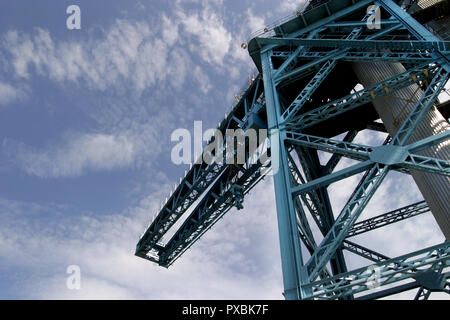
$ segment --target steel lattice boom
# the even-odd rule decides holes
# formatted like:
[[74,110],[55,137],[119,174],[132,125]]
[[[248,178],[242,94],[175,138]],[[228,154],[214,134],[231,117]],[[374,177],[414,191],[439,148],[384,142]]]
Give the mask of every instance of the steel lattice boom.
[[[285,299],[376,299],[418,288],[416,299],[427,299],[433,291],[449,292],[450,258],[450,243],[446,242],[393,258],[357,241],[360,235],[422,215],[431,211],[438,221],[444,234],[449,234],[444,224],[450,213],[448,201],[444,215],[434,212],[435,204],[422,201],[376,216],[364,217],[366,207],[390,171],[406,174],[439,177],[448,183],[450,174],[450,158],[442,155],[450,140],[448,121],[448,103],[439,105],[439,97],[450,77],[450,41],[443,40],[422,25],[443,15],[446,7],[438,3],[432,11],[420,8],[420,2],[383,0],[316,0],[288,20],[263,31],[245,44],[258,70],[247,88],[231,111],[220,124],[218,130],[224,134],[227,129],[268,129],[270,141],[266,154],[272,156],[265,162],[251,161],[252,151],[246,151],[245,164],[237,165],[219,161],[208,164],[203,162],[192,166],[138,242],[135,254],[167,268],[234,206],[240,210],[249,191],[264,178],[271,166],[278,166],[273,178],[275,189]],[[363,175],[341,212],[334,212],[328,188],[332,184],[358,174]],[[364,86],[358,86],[361,82],[352,64],[395,65],[398,71],[389,73]],[[385,121],[377,106],[382,100],[389,107],[392,100],[404,104],[402,118],[393,116],[395,129]],[[383,145],[373,146],[353,142],[358,134],[366,130],[388,134]],[[427,124],[432,111],[445,123],[443,130],[424,136],[419,134]],[[357,255],[369,263],[361,268],[348,271],[344,251]],[[368,27],[378,9],[381,13],[377,29]],[[323,165],[318,152],[331,154]],[[219,160],[231,155],[219,153],[210,155]],[[351,165],[341,166],[343,158],[351,160]],[[162,240],[170,230],[174,231],[169,240]],[[183,216],[184,221],[175,231],[174,226]],[[411,98],[404,96],[414,88]]]

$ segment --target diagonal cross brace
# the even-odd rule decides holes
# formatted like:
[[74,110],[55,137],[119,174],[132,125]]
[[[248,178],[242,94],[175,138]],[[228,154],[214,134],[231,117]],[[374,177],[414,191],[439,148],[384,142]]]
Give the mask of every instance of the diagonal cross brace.
[[382,166],[378,164],[372,164],[368,174],[364,181],[344,207],[335,223],[315,252],[305,265],[308,272],[310,281],[314,281],[336,251],[341,245],[346,236],[346,235],[362,212],[377,189],[386,176],[389,170],[388,166]]
[[407,144],[413,133],[434,103],[442,90],[449,79],[450,75],[444,68],[440,68],[439,72],[435,76],[422,97],[408,117],[404,122],[401,127],[398,131],[392,142],[393,145],[399,145],[401,146]]
[[[384,165],[376,163],[369,172],[363,182],[349,200],[339,216],[335,224],[306,264],[310,281],[314,281],[320,272],[343,241],[356,220],[362,212],[365,207],[386,175],[393,163],[388,163]],[[395,146],[395,143],[402,145],[406,143],[414,130],[418,125],[448,79],[448,74],[445,70],[441,68],[411,114],[404,123],[399,131],[389,145],[390,147]],[[367,161],[361,164],[365,164]]]
[[[282,115],[281,120],[283,121],[287,121],[294,115],[300,111],[303,106],[311,97],[318,88],[323,82],[326,78],[334,69],[337,64],[339,59],[335,57],[325,62],[317,73],[309,82],[306,86],[300,93],[297,97],[285,111]],[[359,27],[353,29],[351,33],[347,36],[346,40],[352,40],[356,39],[361,35],[362,31],[362,26],[357,26]],[[374,13],[373,9],[362,19],[362,23],[366,22]],[[349,50],[345,49],[342,53],[344,53]]]
[[348,232],[347,238],[353,237],[397,222],[417,216],[425,213],[430,212],[430,209],[425,201],[423,201],[404,207],[400,208],[390,212],[355,223],[351,230]]
[[297,130],[308,128],[328,119],[372,102],[372,100],[378,97],[385,96],[409,85],[426,79],[428,74],[434,75],[438,71],[439,67],[435,66],[431,66],[427,69],[430,64],[426,63],[409,70],[403,73],[394,76],[379,83],[356,92],[331,102],[319,108],[303,114],[290,120],[286,125]]
[[[346,295],[349,291],[355,294],[374,289],[375,286],[371,283],[373,279],[373,271],[377,271],[378,275],[376,283],[376,287],[382,287],[390,284],[419,276],[431,271],[441,270],[442,266],[445,268],[450,266],[450,242],[445,243],[395,258],[380,262],[368,267],[365,267],[330,278],[305,285],[305,289],[311,289],[309,299],[315,298],[326,299],[332,298],[337,299],[342,296]],[[448,272],[443,276],[449,277]]]
[[[295,132],[286,132],[286,141],[294,144],[340,155],[354,160],[363,161],[371,160],[374,163],[378,163],[392,166],[392,169],[400,169],[401,172],[408,173],[407,169],[420,170],[450,176],[450,160],[440,159],[412,154],[410,150],[418,151],[441,142],[448,139],[450,131],[427,138],[424,142],[420,141],[411,145],[405,146],[396,146],[390,145],[374,147],[343,141],[313,136]],[[303,184],[299,189],[306,187],[307,184]]]
[[[291,71],[285,72],[281,74],[277,74],[277,77],[275,78],[277,85],[286,79],[294,77],[300,73],[317,65],[332,60],[339,60],[345,57],[345,56],[351,48],[349,47],[345,47],[340,49],[339,48],[326,53],[325,55],[309,63]],[[357,40],[360,41],[373,41],[378,38],[384,36],[389,33],[395,30],[400,26],[397,25],[381,31],[380,31],[375,34],[370,36],[365,40]],[[306,50],[302,50],[297,52],[297,49],[294,54],[298,55],[297,58],[303,53],[307,54],[309,52]],[[298,40],[302,40],[306,41],[310,40],[315,41],[322,41],[319,43],[326,43],[321,39],[295,39]],[[355,29],[354,32],[349,36],[352,37],[359,35],[360,30]],[[274,41],[280,41],[287,40],[286,38],[274,38]],[[339,41],[352,41],[352,38],[344,40]],[[301,48],[307,47],[306,44],[305,46],[301,46]],[[338,41],[335,39],[333,39],[333,41]],[[363,19],[367,19],[366,17]]]

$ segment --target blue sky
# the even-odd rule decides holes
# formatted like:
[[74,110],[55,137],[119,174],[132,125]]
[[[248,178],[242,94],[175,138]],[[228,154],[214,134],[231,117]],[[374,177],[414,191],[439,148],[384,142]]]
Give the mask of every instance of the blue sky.
[[[251,33],[295,10],[303,1],[230,1],[148,1],[118,0],[72,1],[52,0],[30,1],[1,1],[0,18],[0,298],[15,299],[32,298],[85,299],[153,299],[240,298],[281,299],[282,284],[272,180],[267,179],[253,191],[244,211],[230,213],[169,270],[162,269],[134,256],[135,244],[164,199],[187,167],[173,165],[170,160],[170,133],[177,128],[193,129],[194,120],[202,120],[204,128],[214,127],[232,105],[234,98],[254,68],[248,53],[239,47]],[[440,243],[443,239],[431,215],[413,219],[388,237],[376,232],[361,239],[361,243],[376,243],[389,254],[399,254],[388,243],[395,240],[405,251]],[[422,199],[409,177],[391,175],[367,211],[373,215]],[[76,291],[66,289],[66,267],[79,264],[82,274],[82,290]],[[82,15],[82,30],[66,29],[66,7],[72,4],[80,5]],[[341,187],[357,182],[356,177],[330,187],[337,207],[342,206],[352,189]],[[367,134],[359,137],[360,142],[370,143],[384,138]],[[394,189],[402,195],[394,202],[384,201]],[[358,266],[358,258],[351,262]]]

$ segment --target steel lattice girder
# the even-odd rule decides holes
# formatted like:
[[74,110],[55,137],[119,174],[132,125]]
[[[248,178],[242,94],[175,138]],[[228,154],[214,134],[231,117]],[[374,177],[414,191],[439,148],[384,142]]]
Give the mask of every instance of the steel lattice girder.
[[[340,245],[355,222],[379,186],[389,170],[389,166],[395,163],[387,163],[383,164],[377,163],[373,164],[369,159],[361,164],[371,168],[369,172],[362,183],[349,200],[339,216],[335,224],[306,264],[310,282],[317,278],[318,273],[325,267],[331,256]],[[436,75],[424,94],[389,145],[394,147],[395,143],[402,145],[407,143],[412,133],[421,121],[423,117],[422,113],[428,109],[435,100],[441,90],[440,81],[449,74],[442,68]],[[298,194],[298,190],[293,190],[293,194]],[[356,165],[355,168],[361,168],[361,165]]]
[[[394,1],[390,0],[380,0],[376,3],[378,3],[396,19],[402,23],[418,40],[425,42],[440,42],[441,39],[428,30],[426,27],[419,23],[409,14],[400,8]],[[433,56],[438,60],[442,58],[446,61],[442,66],[447,72],[450,72],[450,59],[447,53],[440,51],[446,49],[442,49],[434,50]],[[444,45],[448,48],[448,44]]]
[[385,261],[390,259],[386,256],[373,250],[347,240],[344,240],[343,245],[342,247],[346,250],[353,253],[363,257],[371,261],[376,262]]
[[378,216],[366,220],[355,223],[352,229],[347,233],[347,238],[362,234],[378,228],[380,228],[397,222],[414,217],[420,215],[424,213],[430,212],[430,209],[425,201],[422,201]]
[[347,203],[333,226],[306,264],[309,281],[314,281],[317,277],[318,273],[323,269],[336,250],[336,249],[340,247],[348,232],[351,228],[353,224],[361,214],[378,187],[386,176],[388,171],[388,167],[377,164],[369,164],[370,171],[365,180]]
[[394,76],[372,86],[368,87],[326,104],[318,108],[295,117],[288,122],[286,126],[295,130],[303,130],[318,124],[326,120],[332,119],[334,117],[368,104],[372,102],[373,99],[391,94],[402,88],[406,87],[414,83],[428,79],[429,76],[433,76],[440,68],[433,65],[425,64],[413,68],[403,73]]
[[[302,272],[303,258],[301,252],[301,245],[298,233],[297,217],[292,195],[290,197],[291,175],[288,163],[288,150],[286,149],[279,131],[271,131],[271,143],[272,155],[276,154],[278,159],[278,171],[274,176],[275,193],[282,262],[283,277],[285,290],[284,294],[286,299],[298,299],[305,294],[300,287],[307,282]],[[261,55],[266,104],[268,127],[273,128],[278,127],[280,120],[280,103],[273,76],[273,67],[270,53],[268,52]]]
[[[323,82],[327,76],[331,73],[339,60],[334,58],[329,60],[323,64],[319,71],[315,75],[297,97],[291,104],[284,112],[281,117],[283,121],[287,120],[301,109],[304,104],[312,95],[315,91]],[[361,34],[362,30],[362,26],[357,26],[346,38],[346,40],[350,40],[355,39]],[[362,20],[364,23],[368,20],[372,14],[372,12],[368,13]]]
[[[323,170],[326,174],[331,174],[335,169],[339,163],[343,156],[337,153],[334,153],[328,161]],[[359,130],[353,130],[348,132],[342,141],[345,142],[352,142],[356,137],[359,132],[357,131]]]
[[[327,174],[316,179],[303,179],[294,162],[289,160],[290,134],[304,134],[303,130],[370,103],[375,98],[389,94],[415,83],[429,88],[397,136],[388,144],[408,151],[401,164],[405,168],[432,170],[439,173],[448,173],[448,161],[419,156],[412,153],[440,141],[446,140],[448,136],[433,137],[408,145],[408,138],[433,102],[447,78],[449,44],[438,40],[422,27],[414,31],[414,21],[395,10],[391,11],[394,18],[386,24],[389,28],[367,35],[363,39],[341,40],[323,38],[314,39],[325,28],[340,28],[345,34],[352,23],[345,22],[339,27],[339,19],[357,11],[361,13],[374,1],[364,0],[333,0],[327,14],[319,10],[307,14],[313,17],[318,12],[320,17],[302,28],[290,26],[289,33],[283,25],[276,28],[276,39],[261,39],[260,44],[266,41],[265,47],[254,51],[254,45],[249,44],[249,49],[257,65],[260,58],[259,70],[263,73],[250,87],[219,128],[238,127],[244,123],[248,108],[257,99],[265,99],[269,128],[276,132],[279,140],[281,173],[275,176],[275,185],[286,298],[343,298],[365,290],[360,287],[343,287],[339,276],[331,278],[325,266],[342,247],[368,258],[381,260],[386,257],[372,250],[345,240],[361,226],[356,221],[389,170],[400,169],[398,158],[393,159],[376,153],[374,148],[352,144],[354,132],[343,143],[316,137],[300,140],[305,150],[328,148],[335,156],[327,165]],[[166,267],[171,264],[230,208],[231,185],[226,167],[206,167],[202,165],[193,167],[139,242],[137,254],[151,260],[146,254],[150,251],[160,257],[155,260]],[[406,72],[302,114],[301,103],[293,106],[283,122],[277,89],[281,82],[296,81],[316,73],[305,94],[299,93],[296,97],[310,97],[328,75],[327,69],[333,69],[333,62],[323,66],[329,60],[338,62],[345,61],[381,61],[412,62]],[[317,190],[324,190],[327,185],[353,174],[365,171],[365,176],[332,226],[322,223],[329,231],[320,245],[316,244],[297,195],[306,203],[309,211],[324,221],[325,212],[320,212],[317,203]],[[204,198],[185,223],[165,247],[157,243],[161,237],[203,192]],[[387,269],[394,270],[406,279],[413,277],[419,272],[410,261],[405,262],[399,257],[387,261],[400,261]],[[255,167],[243,168],[240,184],[251,188],[260,180]],[[340,157],[349,155],[364,162],[339,172],[331,173]],[[383,219],[373,219],[372,224],[364,227],[364,232],[401,220],[387,214]],[[396,41],[395,45],[388,43],[398,36],[394,32],[406,29],[416,36],[416,41]],[[300,234],[313,256],[304,265],[300,245]],[[290,41],[298,43],[291,48],[280,51],[279,44]],[[380,296],[415,286],[410,285],[386,290]],[[279,68],[273,69],[272,57],[284,61]],[[398,281],[398,277],[392,277],[388,274],[382,285]],[[338,48],[329,52],[315,50],[312,45],[324,48]],[[448,256],[442,255],[437,263],[448,263]],[[391,48],[392,52],[376,52],[381,48]],[[211,190],[220,186],[219,191],[205,192],[215,182]],[[301,61],[312,59],[314,61],[298,66]],[[393,6],[389,1],[380,1],[384,5]],[[324,73],[316,72],[322,65]],[[258,87],[263,79],[265,88]],[[324,282],[312,282],[318,277]],[[385,40],[369,41],[381,37]],[[309,183],[309,190],[303,189]],[[317,294],[322,289],[327,292]],[[432,257],[440,256],[432,253]]]
[[[286,132],[286,139],[287,142],[323,151],[341,155],[355,160],[364,161],[370,160],[377,163],[392,165],[394,169],[398,168],[402,168],[427,171],[427,172],[446,175],[450,175],[450,161],[438,159],[412,154],[407,146],[403,147],[391,146],[373,147],[337,140],[318,137],[292,132]],[[427,148],[431,144],[437,144],[450,138],[450,131],[434,136],[435,140],[431,143],[431,139],[427,139],[425,144]],[[301,194],[303,190],[309,190],[314,181],[298,186],[293,192],[296,195]],[[410,149],[417,150],[419,144],[415,143]],[[326,177],[323,177],[321,184],[326,183]],[[329,177],[334,181],[333,175]],[[422,144],[421,149],[426,148]],[[405,173],[409,171],[400,170]]]
[[320,69],[319,71],[308,84],[298,96],[292,103],[285,111],[282,116],[282,121],[288,121],[291,116],[298,112],[307,100],[311,97],[314,92],[322,83],[325,79],[327,75],[329,75],[336,65],[338,60],[330,60],[325,63]]
[[[406,52],[397,52],[359,51],[348,51],[337,56],[337,59],[349,62],[357,61],[364,62],[394,62],[407,63],[424,61],[434,61],[435,59],[430,52],[420,52],[416,51]],[[300,53],[297,55],[298,59],[309,60],[313,60],[322,59],[329,55],[329,51],[318,51],[314,50]],[[274,57],[286,58],[294,54],[290,52],[281,51],[279,52],[274,52]]]
[[[276,72],[275,81],[277,85],[284,82],[290,82],[302,76],[307,76],[311,71],[315,72],[314,71],[319,64],[332,60],[342,60],[349,51],[349,50],[353,50],[356,48],[350,48],[346,47],[342,49],[337,49],[330,51],[326,54],[306,64],[296,68],[292,68],[283,72]],[[380,37],[386,36],[389,33],[398,29],[397,25],[386,30],[382,30],[373,35],[368,36],[365,41],[371,42]],[[299,60],[302,53],[306,54],[310,51],[314,52],[315,49],[307,46],[301,46],[302,50],[297,53],[296,60]],[[372,49],[363,48],[367,51],[368,50],[372,51]],[[306,40],[315,40],[309,38]],[[278,50],[276,54],[280,55],[279,54]],[[432,57],[434,55],[431,53]]]
[[[300,196],[303,202],[311,214],[317,225],[322,232],[326,232],[330,227],[327,220],[324,217],[323,211],[322,213],[319,198],[316,192],[313,191],[308,193],[302,194]],[[299,170],[295,162],[289,153],[289,166],[291,170],[292,182],[292,186],[297,186],[305,184],[306,182]],[[314,247],[316,246],[314,239],[311,234],[312,240],[309,242],[314,243]],[[306,219],[302,222],[306,225],[310,225]],[[298,200],[297,198],[294,200]]]
[[[339,216],[333,227],[316,250],[310,259],[305,265],[306,269],[298,273],[301,279],[306,274],[310,282],[316,279],[336,250],[341,245],[352,226],[392,166],[399,162],[392,159],[385,159],[374,164],[373,161],[368,160],[360,164],[344,170],[338,174],[334,174],[321,178],[323,182],[332,180],[336,181],[355,173],[369,170],[364,178]],[[423,115],[435,101],[437,96],[448,78],[445,68],[437,67],[432,74],[433,80],[431,84],[404,124],[398,135],[390,142],[389,146],[397,145],[406,146],[409,137],[420,121]],[[422,47],[434,51],[438,49],[447,50],[447,44],[440,44],[436,47],[433,41],[418,41],[416,48]],[[427,159],[433,162],[437,172],[444,172],[443,167],[440,159]],[[291,77],[296,73],[301,73],[297,68],[286,75],[281,76],[276,82],[281,82],[285,78]],[[297,130],[305,129],[304,122],[298,118],[293,122],[298,124]],[[304,295],[300,298],[308,297],[310,287],[306,286],[299,290]],[[352,43],[353,47],[363,46],[368,43]],[[302,44],[306,47],[307,41],[312,44],[315,39],[307,39]],[[306,192],[326,184],[318,183]],[[373,100],[376,96],[373,91],[368,91]],[[376,160],[380,159],[379,155],[371,157],[368,159]],[[346,292],[339,297],[356,292],[352,290]],[[269,45],[265,50],[272,50],[275,45]],[[287,143],[289,133],[283,133]],[[377,88],[388,93],[382,86]],[[382,45],[394,47],[386,42]],[[292,192],[294,197],[300,193]],[[443,57],[443,66],[447,58]],[[264,78],[268,72],[264,69]],[[329,296],[329,291],[323,294]],[[349,98],[341,100],[347,102]],[[433,53],[433,57],[439,56]],[[321,63],[315,60],[315,64]],[[317,45],[319,40],[313,44]],[[302,53],[298,51],[297,56]],[[331,58],[327,56],[322,59]],[[303,67],[304,71],[308,67]],[[445,160],[444,165],[448,165]],[[438,62],[437,58],[433,59]]]
[[[314,282],[304,286],[306,290],[310,292],[306,299],[316,298],[321,299],[336,299],[350,293],[356,294],[404,280],[413,278],[425,273],[439,269],[443,266],[446,268],[450,266],[450,241],[446,243],[412,253],[392,259],[386,260],[368,267],[362,268],[324,280]],[[379,275],[376,280],[377,283],[372,283],[374,279],[374,269]]]
[[[316,221],[319,220],[318,226],[321,233],[325,236],[329,231],[331,227],[335,222],[333,210],[327,188],[321,187],[308,193],[313,195],[312,199],[318,199],[319,203],[315,206],[320,210],[311,213]],[[305,173],[308,182],[324,175],[324,172],[317,153],[315,150],[296,147],[293,148],[299,159]],[[338,274],[347,271],[345,260],[342,250],[338,250],[335,255],[331,258],[330,263],[333,274]],[[303,195],[299,196],[303,199]]]
[[227,176],[226,179],[219,179],[208,192],[208,193],[190,215],[159,254],[160,256],[159,264],[166,267],[170,266],[179,256],[201,237],[201,235],[214,225],[219,219],[235,205],[233,201],[234,196],[231,188],[235,185],[242,187],[242,196],[248,193],[263,177],[261,173],[262,164],[258,163],[245,170],[244,174],[233,182],[235,176]]
[[[192,205],[211,185],[226,169],[226,166],[220,163],[219,161],[208,164],[203,161],[199,164],[194,164],[187,173],[173,193],[166,202],[156,217],[143,235],[138,243],[135,254],[145,259],[148,252],[158,245],[158,242]],[[262,93],[261,77],[257,76],[242,96],[239,102],[235,105],[233,109],[220,124],[218,129],[224,134],[226,129],[233,129],[240,128],[239,124],[245,121],[245,116],[250,112],[248,105],[253,106]]]
[[442,52],[444,55],[450,53],[450,41],[424,41],[414,40],[410,41],[404,40],[399,40],[395,41],[389,40],[360,40],[338,39],[309,39],[287,38],[259,38],[258,41],[261,46],[270,45],[293,47],[301,46],[306,47],[345,49],[384,50],[425,51],[431,50],[433,51],[437,50]]
[[401,127],[393,140],[392,145],[405,145],[421,121],[436,101],[438,96],[446,84],[450,77],[450,71],[447,71],[442,67],[435,76],[422,97],[415,109],[411,113]]

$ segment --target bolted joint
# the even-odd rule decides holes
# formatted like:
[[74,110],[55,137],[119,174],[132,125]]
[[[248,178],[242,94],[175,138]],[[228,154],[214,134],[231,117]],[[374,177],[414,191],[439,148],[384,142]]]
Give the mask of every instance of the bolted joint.
[[370,158],[373,162],[382,164],[387,165],[393,165],[404,162],[407,157],[409,153],[406,147],[390,145],[384,145],[386,146],[375,147],[370,154]]

